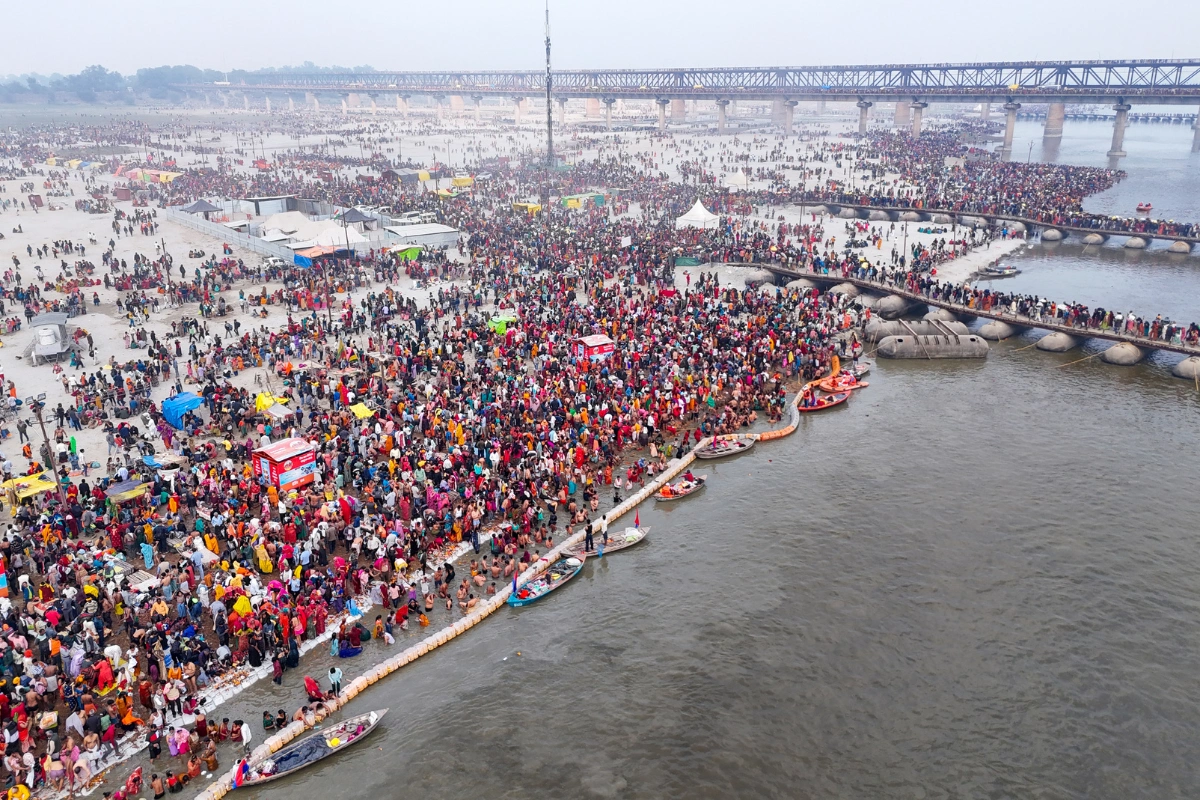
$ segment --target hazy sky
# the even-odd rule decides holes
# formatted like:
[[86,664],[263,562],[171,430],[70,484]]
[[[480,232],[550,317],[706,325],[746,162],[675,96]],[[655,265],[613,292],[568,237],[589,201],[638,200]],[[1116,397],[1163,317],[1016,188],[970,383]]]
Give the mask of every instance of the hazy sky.
[[[1013,0],[995,5],[960,0],[820,2],[777,0],[551,0],[555,67],[753,66],[904,62],[1200,57],[1200,1],[1164,0],[1142,6],[1123,0]],[[91,0],[5,0],[3,15],[7,35],[0,51],[0,74],[75,72],[95,62],[127,74],[141,67],[180,63],[218,69],[290,65],[309,60],[321,65],[370,65],[378,69],[533,68],[541,67],[543,0],[158,0],[126,0],[110,5]]]

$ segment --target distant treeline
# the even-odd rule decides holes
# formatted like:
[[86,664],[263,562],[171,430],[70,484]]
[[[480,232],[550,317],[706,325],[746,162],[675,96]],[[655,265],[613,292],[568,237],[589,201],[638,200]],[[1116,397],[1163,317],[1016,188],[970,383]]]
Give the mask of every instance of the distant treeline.
[[300,65],[254,70],[234,70],[225,72],[188,65],[166,66],[139,69],[134,75],[126,76],[98,65],[88,67],[77,74],[51,77],[25,75],[0,82],[0,103],[47,103],[68,102],[133,104],[144,98],[161,103],[181,103],[185,99],[183,94],[170,88],[175,83],[212,83],[220,81],[238,82],[250,75],[322,72],[374,72],[370,66],[348,68],[336,66],[320,67],[309,61]]

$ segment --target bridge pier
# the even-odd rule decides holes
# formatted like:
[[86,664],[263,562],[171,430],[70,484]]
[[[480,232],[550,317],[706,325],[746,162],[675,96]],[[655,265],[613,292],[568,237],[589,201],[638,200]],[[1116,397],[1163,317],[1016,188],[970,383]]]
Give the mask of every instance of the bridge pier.
[[372,115],[376,115],[378,111],[377,95],[370,95],[370,107]]
[[1061,139],[1063,133],[1063,129],[1065,118],[1065,103],[1049,103],[1048,112],[1044,128],[1043,136],[1044,140],[1053,139]]
[[686,101],[682,99],[672,99],[670,102],[671,120],[677,122],[681,122],[686,120]]
[[265,99],[265,109],[266,113],[270,114],[272,109],[270,96],[266,96]]
[[989,120],[990,116],[990,102],[983,102],[980,106],[980,120],[985,122]]
[[856,104],[859,110],[858,133],[861,136],[865,136],[867,129],[870,109],[874,103],[860,99]]
[[1011,155],[1017,113],[1021,107],[1021,103],[1009,102],[1004,105],[1006,116],[1005,130],[1001,152],[1004,159],[1007,160]]
[[396,96],[396,110],[401,113],[406,118],[408,114],[408,107],[407,98],[398,94]]
[[1194,133],[1191,152],[1200,152],[1200,114],[1198,114],[1193,125]]
[[557,99],[558,111],[558,123],[560,126],[564,126],[566,122],[566,115],[567,99]]
[[605,107],[605,119],[606,131],[612,131],[612,122],[613,108],[616,102],[616,98],[606,98],[602,101]]
[[718,133],[723,135],[726,131],[727,123],[727,109],[730,104],[730,100],[717,100],[716,102],[718,115]]
[[920,135],[924,109],[928,107],[928,103],[921,101],[914,101],[911,106],[912,110],[912,125],[911,134],[913,138],[919,138]]
[[343,116],[347,116],[349,109],[348,95],[343,95],[341,98],[341,108]]
[[462,95],[450,95],[450,110],[452,113],[457,112],[463,112],[465,109],[465,103]]
[[895,127],[901,128],[906,127],[910,124],[911,114],[911,101],[897,100],[895,106],[894,123]]
[[313,110],[315,113],[319,113],[320,109],[319,99],[314,95],[312,102],[313,106]]
[[773,100],[772,105],[771,120],[774,125],[782,126],[784,122],[784,111],[783,100]]
[[294,97],[290,95],[288,97],[288,112],[294,112],[295,110]]
[[525,107],[525,97],[516,97],[514,100],[514,123],[518,125],[520,124]]
[[598,98],[590,97],[585,99],[585,118],[590,119],[598,118],[600,113],[599,111],[600,101]]
[[474,105],[474,120],[477,125],[481,122],[481,112],[483,96],[479,95],[474,95],[472,98]]
[[249,110],[249,99],[247,94],[243,94],[244,110]]
[[667,120],[666,113],[667,106],[669,105],[670,101],[660,97],[656,102],[658,106],[658,129],[661,131],[666,129]]
[[786,100],[784,103],[784,132],[785,136],[791,136],[793,133],[794,117],[795,109],[798,103],[796,100]]
[[1128,118],[1128,113],[1131,107],[1128,103],[1120,102],[1113,107],[1116,112],[1116,117],[1114,123],[1112,145],[1107,154],[1108,157],[1122,157],[1127,155],[1123,148],[1123,141]]

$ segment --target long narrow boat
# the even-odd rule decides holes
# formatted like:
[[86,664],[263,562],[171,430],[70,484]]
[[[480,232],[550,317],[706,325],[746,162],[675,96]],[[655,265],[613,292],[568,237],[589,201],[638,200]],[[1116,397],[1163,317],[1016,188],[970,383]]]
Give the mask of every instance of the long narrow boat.
[[696,475],[692,481],[682,480],[674,484],[669,484],[654,495],[657,501],[664,502],[670,502],[679,500],[703,489],[706,484],[707,475]]
[[740,436],[733,439],[718,439],[696,450],[695,454],[698,459],[715,459],[742,453],[749,451],[756,443],[756,439],[745,436]]
[[837,376],[830,376],[823,379],[817,384],[822,391],[832,394],[869,387],[869,383],[860,380],[854,375],[843,371]]
[[569,555],[561,558],[540,575],[520,586],[506,599],[509,606],[520,607],[530,604],[559,588],[577,575],[582,569],[585,557],[581,555]]
[[[631,526],[615,534],[610,531],[608,544],[603,546],[603,553],[607,554],[619,551],[637,544],[643,540],[650,530],[649,526],[636,527]],[[604,538],[602,533],[594,534],[593,549],[585,550],[583,541],[566,551],[579,557],[594,557],[600,554],[600,549]]]
[[846,391],[836,394],[834,394],[819,398],[816,405],[810,406],[797,405],[797,411],[804,413],[819,411],[827,409],[845,402],[850,396],[852,392]]
[[382,709],[348,719],[331,727],[293,743],[259,760],[247,762],[243,769],[241,761],[235,769],[234,787],[239,788],[259,785],[287,776],[359,742],[375,729],[389,709]]

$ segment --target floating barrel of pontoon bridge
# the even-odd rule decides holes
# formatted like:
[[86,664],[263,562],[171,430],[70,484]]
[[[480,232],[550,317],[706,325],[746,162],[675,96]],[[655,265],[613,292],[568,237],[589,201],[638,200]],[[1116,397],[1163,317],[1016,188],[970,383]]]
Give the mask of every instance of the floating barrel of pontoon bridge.
[[963,335],[969,334],[969,330],[964,323],[953,321],[946,322],[929,320],[914,320],[910,321],[892,320],[873,320],[866,327],[866,335],[869,340],[879,341],[888,336],[903,335],[942,335],[948,333]]
[[908,334],[900,336],[888,336],[879,343],[876,352],[883,357],[895,359],[951,359],[986,358],[989,349],[986,340],[973,334],[963,335],[926,335],[917,336]]

